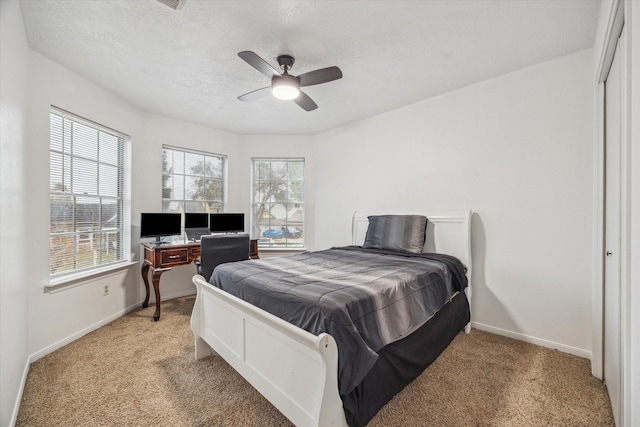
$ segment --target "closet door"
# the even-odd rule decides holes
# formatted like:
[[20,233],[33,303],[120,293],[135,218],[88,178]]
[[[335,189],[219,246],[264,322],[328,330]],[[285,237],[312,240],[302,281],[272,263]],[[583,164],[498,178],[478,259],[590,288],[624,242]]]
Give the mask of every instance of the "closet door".
[[621,176],[621,159],[622,127],[621,128],[623,81],[622,76],[620,40],[619,40],[605,85],[605,227],[604,304],[604,378],[611,402],[616,425],[620,425],[621,405],[621,328],[620,311],[621,307],[620,294],[620,256],[621,204],[620,200]]

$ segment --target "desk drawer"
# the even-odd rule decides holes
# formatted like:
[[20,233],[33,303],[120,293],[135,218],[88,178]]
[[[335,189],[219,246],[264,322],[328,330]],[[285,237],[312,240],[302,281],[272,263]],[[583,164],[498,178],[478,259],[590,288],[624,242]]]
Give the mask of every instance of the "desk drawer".
[[163,250],[161,254],[161,262],[163,267],[173,266],[172,265],[188,263],[189,261],[188,252],[188,248],[183,248],[179,249],[173,249]]
[[201,254],[201,247],[199,246],[195,247],[193,247],[189,249],[190,251],[190,259],[194,260],[199,258]]

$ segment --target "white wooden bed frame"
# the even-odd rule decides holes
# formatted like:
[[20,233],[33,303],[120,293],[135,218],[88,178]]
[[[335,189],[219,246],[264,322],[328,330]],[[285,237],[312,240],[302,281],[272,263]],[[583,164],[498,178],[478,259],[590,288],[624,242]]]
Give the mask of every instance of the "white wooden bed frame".
[[[215,352],[224,359],[293,423],[297,426],[347,426],[337,382],[338,362],[337,346],[333,337],[325,333],[316,336],[221,290],[209,284],[202,276],[197,275],[192,278],[198,291],[191,319],[191,328],[195,337],[195,359],[201,359]],[[429,219],[424,252],[439,252],[457,256],[467,267],[467,277],[471,279],[470,223],[471,211],[452,211],[448,212],[421,212],[415,214],[424,215]],[[376,213],[370,212],[354,212],[352,227],[352,243],[358,245],[363,244],[368,222],[367,217]],[[471,293],[471,281],[466,291],[470,303]],[[470,332],[470,323],[465,326],[465,332]]]

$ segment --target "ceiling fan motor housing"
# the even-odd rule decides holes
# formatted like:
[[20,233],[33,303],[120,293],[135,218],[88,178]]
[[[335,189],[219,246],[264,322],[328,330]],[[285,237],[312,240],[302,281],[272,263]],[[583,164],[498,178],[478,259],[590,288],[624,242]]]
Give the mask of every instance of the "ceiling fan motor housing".
[[285,72],[289,69],[291,69],[295,61],[295,60],[292,56],[288,55],[279,55],[277,59],[278,63],[281,69],[282,67],[285,71]]

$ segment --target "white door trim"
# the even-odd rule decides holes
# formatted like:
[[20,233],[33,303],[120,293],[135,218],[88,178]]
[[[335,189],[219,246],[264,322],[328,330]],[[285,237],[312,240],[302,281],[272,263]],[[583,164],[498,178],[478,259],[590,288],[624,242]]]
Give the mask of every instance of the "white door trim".
[[[598,54],[595,91],[596,102],[595,109],[594,168],[594,198],[593,277],[592,348],[592,374],[598,378],[603,379],[603,335],[604,237],[604,159],[605,137],[604,84],[610,68],[618,39],[625,22],[625,12],[629,12],[632,2],[623,0],[613,0],[610,6],[602,49]],[[631,348],[630,343],[631,317],[631,258],[631,154],[631,126],[634,119],[629,116],[631,109],[631,98],[629,92],[631,85],[630,59],[633,55],[631,51],[630,32],[628,28],[621,38],[621,85],[621,138],[620,227],[620,328],[621,344],[620,353],[621,390],[620,403],[620,426],[631,426]]]
[[591,365],[592,375],[599,379],[603,379],[604,364],[603,357],[604,350],[603,343],[604,319],[604,211],[604,180],[605,114],[604,102],[605,98],[605,87],[604,82],[597,82],[595,89],[596,100],[595,105],[595,126],[594,161],[594,205],[593,261],[592,318],[592,338]]
[[596,72],[596,79],[599,84],[605,81],[612,63],[617,44],[617,40],[621,32],[624,21],[624,2],[621,0],[613,0],[611,3],[605,31],[603,36],[604,40],[599,53]]
[[594,221],[593,246],[592,334],[592,356],[591,361],[592,375],[599,379],[603,379],[603,352],[604,296],[603,292],[604,280],[604,174],[605,130],[605,81],[608,75],[624,21],[624,8],[622,0],[613,0],[611,4],[604,34],[604,41],[598,59],[596,73],[595,98],[594,165],[594,208],[593,217]]

